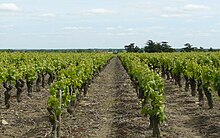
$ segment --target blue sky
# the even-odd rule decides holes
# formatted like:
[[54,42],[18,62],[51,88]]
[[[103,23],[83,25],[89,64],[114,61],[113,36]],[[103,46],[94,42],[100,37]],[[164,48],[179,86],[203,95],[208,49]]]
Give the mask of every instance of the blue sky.
[[167,41],[175,48],[182,48],[184,43],[188,42],[197,47],[211,48],[220,48],[220,0],[135,0],[62,0],[0,0],[0,49],[6,49],[10,48],[15,49],[30,49],[73,48],[122,48],[127,44],[134,42],[140,47],[144,47],[146,42],[151,39],[158,42]]

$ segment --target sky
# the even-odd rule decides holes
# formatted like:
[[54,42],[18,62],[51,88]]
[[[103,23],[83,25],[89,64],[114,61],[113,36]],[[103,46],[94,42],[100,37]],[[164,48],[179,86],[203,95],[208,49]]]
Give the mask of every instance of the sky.
[[146,42],[150,40],[157,42],[167,41],[174,48],[183,48],[185,43],[189,43],[196,47],[211,48],[220,48],[220,0],[61,0],[0,0],[0,49],[62,49],[107,48],[122,48],[126,45],[133,42],[140,47],[144,47]]

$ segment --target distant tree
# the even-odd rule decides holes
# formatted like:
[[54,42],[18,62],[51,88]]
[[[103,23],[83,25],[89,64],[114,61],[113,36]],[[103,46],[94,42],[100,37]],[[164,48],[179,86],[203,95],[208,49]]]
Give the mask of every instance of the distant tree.
[[204,51],[206,50],[202,47],[200,47],[200,51]]
[[129,45],[125,45],[124,47],[127,52],[141,52],[141,49],[137,46],[135,46],[135,43],[130,43]]
[[145,52],[144,49],[145,48],[140,48],[139,53],[141,53]]
[[134,47],[135,43],[130,43],[129,45],[125,45],[125,50],[128,52],[134,52],[134,49],[135,45]]
[[196,47],[193,47],[193,51],[198,51],[200,50]]
[[185,52],[191,52],[192,50],[192,46],[194,46],[189,43],[186,43],[184,44],[185,48],[181,48],[183,49],[180,51]]
[[212,52],[214,51],[214,50],[211,46],[209,50],[207,51]]
[[164,41],[160,43],[152,41],[153,40],[148,40],[145,47],[144,46],[144,51],[147,52],[173,52],[176,50],[172,48],[171,47],[171,46],[167,44],[169,43]]
[[185,48],[183,48],[182,47],[181,52],[189,52],[198,51],[200,50],[196,47],[191,47],[194,46],[189,43],[186,43],[184,44]]
[[159,43],[157,43],[151,40],[148,40],[144,49],[146,53],[147,52],[161,52],[162,50]]
[[163,41],[161,43],[163,53],[164,52],[175,52],[176,50],[172,48],[171,47],[168,43],[169,42]]
[[197,49],[198,52],[205,52],[205,49],[203,47],[199,47],[201,48]]
[[137,46],[135,46],[134,51],[135,52],[140,52],[140,48]]
[[4,51],[10,53],[13,52],[15,51],[12,49],[7,49]]

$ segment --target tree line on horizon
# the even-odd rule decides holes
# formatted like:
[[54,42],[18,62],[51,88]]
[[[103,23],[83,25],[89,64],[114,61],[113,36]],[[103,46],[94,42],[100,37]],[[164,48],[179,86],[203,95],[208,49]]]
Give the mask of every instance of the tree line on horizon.
[[208,51],[210,52],[214,51],[218,51],[220,50],[213,49],[211,48],[207,50],[202,47],[196,48],[198,47],[193,47],[193,45],[189,43],[185,43],[184,46],[185,47],[178,50],[173,48],[172,47],[172,46],[165,41],[159,42],[154,42],[153,40],[149,40],[145,43],[145,47],[141,48],[135,45],[135,43],[130,43],[129,45],[125,45],[124,47],[127,52],[134,52],[139,53],[146,52],[150,53],[157,52],[178,52],[176,51],[185,52],[204,52]]

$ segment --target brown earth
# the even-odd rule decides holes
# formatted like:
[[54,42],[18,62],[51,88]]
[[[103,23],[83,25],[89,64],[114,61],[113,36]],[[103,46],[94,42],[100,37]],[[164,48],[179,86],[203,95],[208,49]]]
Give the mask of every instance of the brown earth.
[[[122,66],[118,58],[113,58],[110,62],[89,87],[87,96],[83,97],[76,109],[74,116],[70,116],[65,112],[62,118],[62,138],[89,138],[91,137],[100,138],[108,137],[111,138],[151,138],[152,131],[148,129],[149,122],[147,117],[140,116],[141,106],[134,88],[128,75]],[[161,125],[161,136],[168,138],[201,138],[217,138],[220,134],[220,117],[219,102],[215,97],[214,109],[208,110],[208,107],[205,103],[205,107],[199,107],[196,98],[190,96],[189,92],[185,92],[170,82],[165,81],[166,110],[168,121]],[[40,90],[42,92],[33,92],[33,98],[28,98],[26,89],[22,95],[22,102],[17,103],[14,95],[11,99],[11,105],[10,109],[4,109],[4,100],[3,89],[1,88],[0,106],[1,122],[4,120],[8,122],[8,125],[0,124],[0,138],[38,138],[49,137],[51,129],[48,119],[48,113],[46,109],[47,105],[47,100],[49,96],[48,88]]]
[[166,113],[168,118],[166,123],[162,125],[161,130],[166,133],[164,133],[164,137],[175,138],[179,137],[182,138],[219,138],[220,136],[220,102],[219,97],[216,96],[218,95],[213,92],[214,109],[209,109],[206,98],[205,97],[205,102],[203,107],[200,107],[199,104],[198,100],[198,96],[195,97],[191,96],[190,92],[186,92],[183,88],[180,88],[169,81],[165,80],[165,86],[166,108]]

